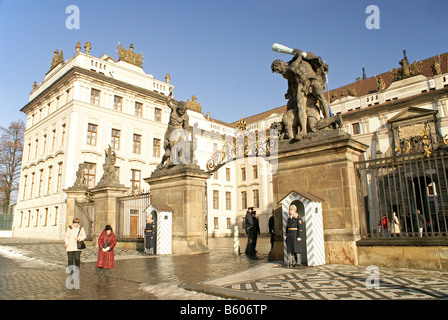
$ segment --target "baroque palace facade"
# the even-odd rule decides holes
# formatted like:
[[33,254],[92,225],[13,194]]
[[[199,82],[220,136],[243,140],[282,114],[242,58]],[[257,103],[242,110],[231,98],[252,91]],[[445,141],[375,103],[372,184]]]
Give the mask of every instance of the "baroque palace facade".
[[[158,165],[164,152],[163,141],[171,111],[164,101],[173,87],[167,74],[164,82],[143,71],[141,54],[135,54],[132,44],[128,51],[119,45],[117,60],[106,54],[98,58],[90,54],[90,43],[86,43],[84,53],[78,42],[75,54],[68,60],[64,60],[62,52],[56,51],[50,69],[41,83],[33,85],[29,103],[21,109],[27,116],[21,177],[12,236],[57,239],[62,239],[66,226],[66,189],[74,185],[79,164],[83,164],[87,187],[92,189],[99,181],[103,172],[104,150],[110,145],[117,155],[116,166],[120,182],[129,188],[131,193],[139,193],[150,188],[144,181]],[[360,141],[370,146],[365,155],[366,160],[393,155],[395,151],[393,122],[409,119],[417,122],[432,115],[439,136],[444,138],[448,131],[448,52],[418,63],[418,70],[403,74],[404,67],[369,78],[364,77],[351,84],[329,92],[332,112],[342,116],[345,130]],[[242,230],[245,212],[248,207],[254,207],[260,219],[261,233],[268,233],[268,220],[275,206],[272,199],[272,177],[270,164],[262,158],[244,158],[228,163],[215,172],[206,182],[208,236],[231,236],[236,225]],[[242,126],[249,130],[268,131],[272,123],[281,121],[286,105],[231,123],[222,122],[202,113],[202,108],[194,96],[187,102],[190,125],[200,129],[195,156],[201,168],[206,170],[208,160],[218,151],[222,150],[226,136],[235,136],[236,129]],[[145,228],[142,222],[137,228]]]

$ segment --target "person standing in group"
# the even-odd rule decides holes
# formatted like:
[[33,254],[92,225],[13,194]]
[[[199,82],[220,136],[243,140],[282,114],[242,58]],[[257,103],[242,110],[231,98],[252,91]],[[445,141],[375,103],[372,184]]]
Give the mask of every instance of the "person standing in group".
[[244,228],[245,226],[246,233],[248,236],[247,244],[245,252],[247,254],[255,254],[254,237],[255,232],[256,232],[254,224],[254,220],[252,215],[253,209],[253,207],[249,207],[246,213],[245,219],[245,223]]
[[68,227],[65,233],[64,241],[67,254],[68,262],[68,266],[75,265],[79,270],[80,264],[81,249],[78,249],[77,241],[84,241],[86,238],[86,233],[83,227],[80,226],[78,217],[73,219],[73,224]]
[[107,280],[110,276],[110,269],[114,268],[114,248],[116,244],[116,238],[110,225],[106,225],[105,229],[103,230],[98,239],[98,248],[99,246],[97,261],[96,265],[98,278],[101,278],[104,273]]
[[393,215],[391,223],[391,234],[396,236],[398,237],[401,232],[400,223],[398,218],[396,212],[393,212]]
[[426,231],[426,221],[425,216],[421,213],[420,209],[417,209],[417,217],[418,235],[419,237],[423,237],[423,230],[425,227],[425,233]]
[[260,235],[259,219],[258,218],[256,215],[256,211],[252,211],[252,216],[254,224],[253,225],[254,232],[253,235],[253,250],[255,254],[257,252],[256,247],[257,243],[258,235]]
[[288,258],[288,266],[296,266],[301,263],[302,245],[302,226],[303,222],[300,216],[297,212],[297,208],[294,204],[289,207],[289,216],[287,220],[286,229],[286,243]]
[[384,214],[381,220],[381,224],[382,228],[383,236],[388,236],[388,221],[385,215]]
[[274,243],[275,232],[274,223],[274,211],[273,209],[272,214],[268,221],[269,232],[270,236],[271,250],[273,249]]

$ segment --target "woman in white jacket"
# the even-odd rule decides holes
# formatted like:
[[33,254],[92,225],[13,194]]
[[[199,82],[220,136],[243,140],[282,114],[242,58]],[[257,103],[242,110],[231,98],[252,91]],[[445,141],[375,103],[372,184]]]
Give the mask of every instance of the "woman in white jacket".
[[79,268],[80,266],[80,260],[81,250],[77,248],[77,241],[82,241],[86,239],[86,234],[84,229],[79,225],[79,221],[78,217],[73,219],[73,224],[67,228],[65,235],[65,245],[67,253],[68,261],[68,265],[70,266],[74,264]]

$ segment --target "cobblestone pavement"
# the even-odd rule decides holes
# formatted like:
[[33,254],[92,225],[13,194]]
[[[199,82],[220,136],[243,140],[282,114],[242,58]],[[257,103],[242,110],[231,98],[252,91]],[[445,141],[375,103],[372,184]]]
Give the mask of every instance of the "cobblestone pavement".
[[[378,268],[378,282],[366,282],[371,272],[366,272],[366,266],[327,265],[316,267],[285,268],[278,262],[268,262],[269,243],[267,238],[260,238],[257,248],[258,252],[255,257],[233,254],[233,239],[209,239],[210,253],[192,256],[145,256],[136,250],[128,249],[115,249],[115,265],[110,279],[98,279],[95,275],[96,248],[90,247],[82,252],[80,276],[80,289],[67,289],[66,254],[62,242],[11,238],[0,238],[0,299],[25,300],[34,299],[69,300],[74,299],[121,300],[153,300],[157,299],[168,300],[245,299],[268,299],[339,300],[386,300],[407,299],[428,300],[426,299],[448,300],[448,273],[432,271],[388,268]],[[246,239],[241,240],[243,252]]]

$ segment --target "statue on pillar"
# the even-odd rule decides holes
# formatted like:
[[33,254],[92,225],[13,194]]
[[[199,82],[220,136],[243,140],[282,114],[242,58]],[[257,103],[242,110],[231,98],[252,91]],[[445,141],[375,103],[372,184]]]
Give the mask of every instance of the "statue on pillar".
[[187,113],[187,107],[185,102],[179,101],[175,101],[173,98],[173,87],[170,88],[170,93],[166,99],[166,104],[170,107],[171,111],[168,127],[165,133],[164,140],[164,146],[165,152],[160,163],[157,167],[157,169],[161,169],[173,165],[181,163],[190,163],[190,141],[188,141],[188,132],[190,131],[189,122],[189,117]]
[[[297,141],[310,137],[309,133],[316,132],[329,127],[342,126],[341,116],[331,117],[329,102],[325,97],[324,92],[328,70],[328,65],[321,58],[310,52],[305,52],[298,49],[292,49],[275,43],[272,48],[274,51],[293,55],[294,57],[287,63],[278,59],[273,62],[271,66],[272,72],[278,73],[288,80],[288,89],[285,95],[285,99],[288,99],[287,110],[280,124],[273,124],[275,128],[281,127],[281,139],[289,138]],[[297,134],[293,133],[296,128]]]
[[76,173],[76,179],[74,185],[74,187],[78,187],[85,186],[86,179],[85,177],[84,164],[82,163],[80,163],[78,167],[78,169]]
[[103,169],[104,171],[102,176],[97,186],[112,185],[119,185],[119,179],[117,175],[115,166],[116,158],[116,154],[114,150],[112,149],[110,145],[109,145],[107,149],[105,149],[105,162],[103,165]]

